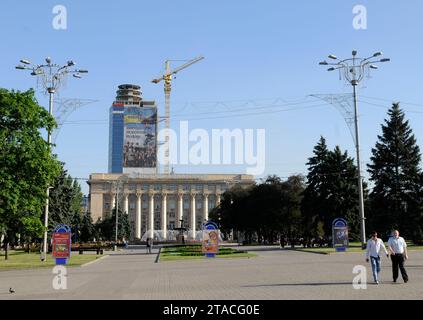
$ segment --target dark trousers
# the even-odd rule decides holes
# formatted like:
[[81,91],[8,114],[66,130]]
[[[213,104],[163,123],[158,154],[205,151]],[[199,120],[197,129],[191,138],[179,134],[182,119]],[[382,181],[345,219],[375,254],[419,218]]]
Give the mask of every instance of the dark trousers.
[[404,267],[404,263],[405,259],[403,254],[394,254],[396,255],[391,255],[392,265],[393,279],[395,282],[398,278],[399,274],[399,269],[401,272],[401,274],[404,281],[408,281],[408,276],[406,271]]

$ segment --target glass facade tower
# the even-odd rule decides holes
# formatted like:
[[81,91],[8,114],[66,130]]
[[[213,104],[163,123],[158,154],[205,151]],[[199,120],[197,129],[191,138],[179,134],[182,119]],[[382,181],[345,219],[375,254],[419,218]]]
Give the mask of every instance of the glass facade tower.
[[143,101],[141,95],[140,86],[129,84],[119,85],[116,98],[110,109],[109,120],[109,151],[108,172],[116,174],[136,172],[137,173],[153,173],[157,172],[156,156],[157,136],[157,108],[154,101]]

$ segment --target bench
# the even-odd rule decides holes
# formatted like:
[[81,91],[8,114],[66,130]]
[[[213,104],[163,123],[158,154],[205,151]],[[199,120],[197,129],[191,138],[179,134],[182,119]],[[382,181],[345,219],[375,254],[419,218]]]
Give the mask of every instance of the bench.
[[101,248],[86,247],[84,248],[85,247],[80,247],[78,250],[80,255],[82,255],[84,251],[96,251],[96,254],[99,255],[103,255],[103,249]]

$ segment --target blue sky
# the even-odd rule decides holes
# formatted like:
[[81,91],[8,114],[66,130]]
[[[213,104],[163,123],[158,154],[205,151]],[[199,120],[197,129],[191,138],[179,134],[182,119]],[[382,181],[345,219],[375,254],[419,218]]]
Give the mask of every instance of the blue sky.
[[[210,113],[197,118],[213,118],[213,112],[237,109],[252,99],[257,106],[267,106],[274,101],[301,101],[297,109],[285,112],[256,114],[214,119],[199,119],[190,121],[190,128],[241,128],[266,129],[266,174],[276,174],[285,177],[291,174],[307,172],[305,164],[320,135],[326,136],[330,148],[339,145],[354,155],[353,141],[340,113],[330,105],[302,110],[300,106],[320,104],[319,102],[302,104],[305,97],[310,94],[350,92],[351,88],[338,79],[337,74],[327,72],[318,63],[330,53],[343,57],[349,55],[354,48],[366,56],[381,50],[393,61],[384,65],[359,87],[360,95],[387,100],[361,99],[381,106],[360,103],[363,163],[367,163],[378,135],[390,101],[401,101],[420,145],[423,140],[423,128],[420,124],[423,114],[423,95],[421,73],[423,66],[421,55],[423,44],[421,40],[423,3],[419,1],[351,1],[347,0],[293,1],[204,0],[142,1],[55,0],[31,1],[2,0],[0,6],[0,87],[24,90],[35,86],[35,79],[13,68],[21,57],[40,63],[48,55],[59,63],[74,59],[79,67],[89,69],[90,73],[82,79],[69,79],[67,86],[61,90],[61,97],[92,99],[99,101],[73,113],[58,136],[56,151],[73,177],[87,178],[90,173],[107,171],[108,139],[108,112],[118,84],[133,83],[141,85],[145,100],[157,100],[162,111],[164,98],[162,85],[151,84],[151,80],[163,71],[163,62],[167,59],[188,59],[203,54],[206,59],[179,74],[173,84],[172,99],[172,127],[177,129],[183,114]],[[176,166],[176,172],[199,172],[204,173],[233,172],[242,173],[246,168],[231,166]],[[368,30],[355,30],[352,25],[353,17],[352,8],[359,4],[366,5],[368,12]],[[66,6],[68,13],[68,29],[59,31],[52,27],[53,7],[59,4]],[[47,98],[41,93],[36,93],[40,104],[47,106]],[[224,101],[226,106],[203,102]],[[233,113],[215,113],[219,116]],[[82,183],[85,193],[88,188]]]

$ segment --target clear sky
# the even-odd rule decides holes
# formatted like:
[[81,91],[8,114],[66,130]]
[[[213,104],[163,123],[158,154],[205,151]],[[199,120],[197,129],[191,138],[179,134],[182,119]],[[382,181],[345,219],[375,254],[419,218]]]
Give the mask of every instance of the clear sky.
[[[133,1],[65,0],[2,0],[0,4],[0,87],[26,90],[35,86],[35,80],[29,74],[13,69],[21,57],[40,64],[48,55],[61,64],[72,59],[91,72],[82,79],[70,79],[59,95],[63,98],[95,99],[99,101],[73,113],[59,134],[55,151],[73,177],[87,178],[90,173],[107,172],[108,150],[108,113],[118,85],[124,83],[140,84],[145,100],[157,100],[162,114],[164,97],[162,85],[151,84],[151,80],[162,73],[165,59],[189,59],[202,54],[206,59],[180,73],[173,83],[172,100],[172,127],[178,129],[180,120],[190,117],[189,128],[239,128],[266,129],[266,174],[277,174],[284,177],[296,173],[305,173],[307,160],[320,136],[326,137],[330,148],[339,145],[354,155],[354,144],[343,118],[334,107],[305,97],[310,94],[350,92],[351,88],[339,81],[337,73],[329,73],[317,63],[332,53],[344,58],[355,48],[365,56],[380,50],[393,61],[385,64],[358,88],[361,95],[385,100],[360,97],[360,100],[376,104],[360,103],[363,163],[367,163],[390,102],[400,100],[421,147],[423,139],[423,125],[422,54],[423,4],[420,0],[398,1],[302,0],[290,1],[212,0]],[[230,172],[243,173],[246,168],[237,166],[176,166],[176,173],[195,172],[207,173]],[[353,7],[358,4],[365,5],[368,11],[367,30],[353,29]],[[52,26],[54,5],[67,7],[67,30],[55,30]],[[37,92],[39,103],[47,107],[47,97]],[[292,107],[285,106],[289,102],[300,102]],[[260,108],[258,113],[250,111],[253,106]],[[85,194],[89,189],[82,183]],[[235,111],[243,108],[245,112]]]

